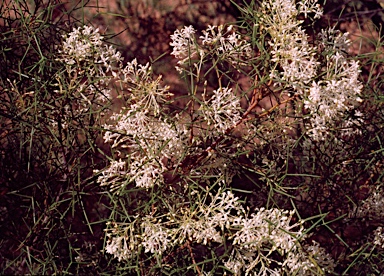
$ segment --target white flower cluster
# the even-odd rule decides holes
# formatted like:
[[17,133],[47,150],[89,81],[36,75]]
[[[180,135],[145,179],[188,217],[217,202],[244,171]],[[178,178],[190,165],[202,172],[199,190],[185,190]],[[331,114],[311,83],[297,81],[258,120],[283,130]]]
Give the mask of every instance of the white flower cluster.
[[[113,149],[120,157],[120,161],[112,161],[109,167],[96,172],[100,174],[98,180],[101,185],[110,185],[112,190],[128,183],[134,182],[138,187],[149,188],[164,182],[163,173],[174,170],[179,164],[188,149],[186,141],[189,134],[177,115],[172,119],[161,113],[161,104],[167,101],[172,94],[168,91],[169,87],[160,87],[161,77],[154,79],[149,64],[141,65],[135,59],[124,67],[120,66],[118,71],[114,73],[115,81],[120,83],[121,89],[126,92],[128,98],[123,109],[111,117],[112,123],[105,125],[104,141],[111,144]],[[224,134],[241,120],[240,111],[240,101],[231,88],[219,88],[213,92],[213,96],[207,101],[201,110],[206,123],[210,126],[211,138],[214,133]],[[215,34],[214,27],[210,27],[206,34],[203,44],[211,50],[216,48],[224,53],[225,49],[233,51],[244,50],[245,45],[238,35],[228,33],[222,34],[223,29],[219,27],[219,33]],[[174,50],[173,54],[184,62],[186,58],[190,58],[193,51],[200,54],[205,52],[194,44],[194,31],[192,27],[186,27],[172,35]],[[193,167],[189,168],[191,174],[199,174],[202,170],[207,171],[218,170],[226,174],[225,161],[216,156],[215,152],[211,152],[207,162],[198,173]],[[221,37],[221,46],[213,46],[213,34]],[[191,154],[198,158],[198,154],[205,155],[206,149]]]
[[319,35],[320,43],[320,47],[322,47],[324,52],[332,53],[332,54],[336,52],[347,52],[349,48],[351,42],[348,38],[349,33],[343,33],[340,31],[333,28],[329,28],[324,30],[323,29]]
[[[128,260],[132,258],[137,252],[135,251],[138,244],[138,240],[135,234],[135,230],[136,226],[135,221],[130,224],[126,225],[123,229],[118,224],[114,223],[112,229],[107,230],[107,238],[108,236],[107,244],[105,247],[105,251],[110,254],[111,254],[120,261],[124,260]],[[113,223],[107,223],[109,225]]]
[[212,125],[214,131],[223,134],[230,129],[240,122],[241,118],[240,111],[241,113],[240,99],[233,92],[231,88],[224,87],[213,91],[213,96],[209,100],[205,100],[205,104],[200,107],[204,118],[208,125]]
[[105,251],[110,254],[111,254],[120,261],[130,259],[132,256],[132,252],[128,247],[128,245],[126,237],[122,236],[118,236],[116,237],[110,238],[107,245],[106,244]]
[[321,8],[319,2],[318,4],[318,0],[302,0],[297,2],[298,8],[297,7],[299,14],[303,14],[307,19],[308,15],[313,15],[314,20],[315,19],[319,18],[323,15],[323,11]]
[[[160,87],[161,77],[154,79],[149,64],[141,65],[135,59],[124,67],[119,66],[112,76],[115,81],[121,84],[121,88],[127,96],[126,105],[121,111],[110,116],[113,123],[105,125],[106,130],[104,137],[106,143],[112,142],[112,146],[120,156],[119,161],[112,160],[107,168],[95,172],[100,174],[97,181],[102,185],[110,185],[113,190],[134,180],[138,187],[149,188],[163,181],[163,174],[166,169],[172,169],[171,165],[166,166],[165,162],[170,160],[177,161],[185,147],[184,143],[186,132],[178,122],[169,121],[160,114],[160,104],[166,101],[171,94],[168,87]],[[121,157],[128,153],[129,157]],[[98,37],[89,40],[96,41]],[[92,35],[98,32],[95,30]]]
[[[316,140],[324,140],[330,127],[333,127],[335,122],[343,115],[343,112],[347,111],[354,107],[357,103],[362,101],[359,96],[362,90],[362,86],[358,79],[359,73],[359,64],[355,61],[348,61],[344,55],[340,52],[336,52],[335,54],[329,57],[327,55],[327,68],[324,79],[313,83],[309,91],[308,99],[304,101],[305,108],[311,112],[311,136]],[[361,114],[360,112],[355,115]]]
[[[112,190],[125,185],[134,181],[137,187],[150,188],[157,184],[162,184],[164,180],[163,175],[168,171],[172,171],[178,166],[187,150],[188,131],[180,121],[177,115],[172,119],[161,113],[161,104],[171,95],[168,91],[168,87],[162,88],[160,84],[160,78],[153,79],[149,65],[141,65],[134,60],[125,66],[118,75],[121,86],[124,90],[130,92],[126,105],[122,110],[111,117],[113,123],[105,125],[104,141],[111,144],[113,149],[120,157],[120,161],[112,161],[109,167],[97,172],[101,174],[97,181],[102,185],[110,185]],[[202,113],[206,123],[210,126],[211,138],[214,133],[223,134],[241,120],[240,111],[240,101],[229,87],[215,90],[213,95],[202,108]],[[216,169],[228,176],[227,179],[231,177],[226,167],[225,160],[218,157],[212,152],[205,165],[200,167],[200,172],[195,171],[191,168],[190,174],[199,174],[202,170],[211,172]],[[121,158],[123,154],[128,154],[129,158]],[[193,152],[194,156],[205,152]]]
[[[217,194],[211,194],[207,197],[199,198],[193,211],[189,208],[181,208],[175,213],[167,215],[168,220],[159,219],[149,216],[142,219],[141,225],[142,233],[132,231],[133,223],[126,226],[128,230],[120,230],[126,236],[122,239],[117,236],[111,237],[108,243],[108,253],[113,254],[118,259],[134,258],[134,254],[142,247],[148,252],[162,255],[166,250],[175,246],[179,246],[188,241],[205,244],[212,243],[221,243],[232,240],[232,250],[227,261],[224,262],[224,266],[236,275],[265,275],[270,273],[278,275],[282,273],[308,275],[315,269],[324,269],[321,273],[332,272],[334,265],[333,261],[318,244],[307,246],[305,251],[299,243],[306,237],[302,222],[292,223],[293,212],[284,211],[277,209],[267,210],[263,208],[257,210],[248,218],[238,198],[229,191],[224,191],[220,189]],[[283,258],[282,262],[273,260],[270,255],[274,252],[280,254]],[[127,244],[128,239],[133,243]],[[206,200],[210,204],[205,204]]]
[[[119,226],[115,223],[112,229],[107,230],[108,243],[107,243],[106,252],[113,255],[120,260],[127,260],[134,257],[140,247],[144,247],[145,251],[154,254],[161,254],[168,248],[182,244],[187,241],[192,241],[205,244],[209,242],[215,242],[219,243],[223,242],[223,237],[220,230],[230,227],[230,222],[236,218],[236,214],[243,210],[239,201],[231,192],[220,192],[215,195],[210,194],[209,198],[202,199],[193,211],[188,208],[180,208],[175,214],[167,214],[168,220],[164,222],[152,216],[147,216],[141,219],[137,219],[130,223],[126,223]],[[204,204],[205,199],[211,201],[208,205]],[[137,227],[140,222],[141,227]]]
[[[304,275],[323,274],[325,271],[332,272],[335,266],[331,257],[325,253],[325,250],[317,245],[306,247],[305,251],[300,243],[305,237],[305,232],[301,222],[293,223],[291,222],[294,212],[283,211],[278,209],[274,209],[268,210],[261,208],[249,218],[239,218],[234,221],[233,226],[239,229],[233,237],[233,245],[235,245],[225,266],[231,270],[236,275],[251,275],[280,275],[283,273],[289,275]],[[277,261],[270,258],[271,252],[277,252],[283,257],[283,261]],[[312,273],[316,270],[321,267],[320,273]],[[272,270],[273,264],[278,266]]]
[[153,79],[151,67],[150,69],[149,64],[143,65],[139,64],[135,58],[132,62],[128,62],[126,66],[121,70],[122,75],[120,81],[125,89],[131,92],[129,104],[135,104],[143,108],[144,108],[145,112],[150,112],[155,116],[159,115],[160,111],[159,103],[165,102],[171,96],[173,96],[173,94],[169,92],[169,86],[161,87],[161,75],[157,79]]
[[182,243],[186,240],[192,240],[198,243],[206,244],[211,241],[219,243],[223,242],[222,230],[230,228],[232,221],[239,215],[244,212],[238,198],[230,191],[223,192],[220,190],[216,195],[210,194],[211,203],[207,205],[201,202],[193,213],[190,209],[183,210],[182,219],[180,222],[180,227],[178,231],[179,235],[178,241]]
[[[235,68],[245,65],[252,57],[252,49],[250,43],[243,39],[241,35],[233,31],[233,26],[229,25],[226,29],[224,26],[209,26],[198,39],[195,36],[196,31],[192,26],[186,27],[176,31],[171,37],[172,41],[170,45],[174,48],[171,54],[179,60],[177,70],[191,75],[199,80],[203,64],[207,62],[219,63],[225,61],[232,65]],[[204,144],[206,139],[211,139],[216,140],[231,132],[238,124],[242,122],[240,98],[232,87],[222,87],[220,82],[220,87],[212,92],[211,96],[207,97],[208,92],[204,92],[202,101],[199,100],[200,107],[197,114],[200,115],[199,126],[194,122],[195,129],[199,131],[199,138],[193,137],[193,143],[198,146]],[[210,147],[201,150],[193,154],[208,155],[196,168],[191,168],[190,173],[196,176],[213,173],[224,176],[224,179],[229,180],[233,176],[228,165],[228,159],[224,159],[231,154],[229,148],[225,149],[215,145],[214,149]],[[232,155],[237,145],[235,143],[232,148]]]
[[[242,228],[234,236],[233,244],[237,244],[241,246],[241,249],[253,249],[262,248],[264,243],[269,242],[273,240],[271,251],[273,251],[277,248],[281,249],[283,254],[287,253],[292,247],[296,243],[296,239],[303,235],[303,228],[301,225],[297,224],[290,225],[290,221],[295,211],[290,212],[286,211],[283,212],[278,209],[267,210],[262,208],[256,213],[251,215],[251,218],[241,218],[236,220],[233,225],[236,227]],[[295,228],[299,228],[295,236],[291,235],[284,238],[284,232],[282,236],[279,229],[283,229],[288,232]],[[267,222],[269,221],[271,225]]]
[[114,47],[106,45],[99,33],[99,30],[89,26],[75,28],[68,35],[64,35],[64,41],[59,51],[59,57],[57,60],[65,64],[66,72],[68,76],[69,83],[64,83],[64,80],[58,76],[57,78],[59,88],[56,92],[64,94],[68,93],[71,100],[71,104],[74,105],[74,113],[80,114],[84,111],[86,112],[92,105],[95,107],[103,103],[110,98],[110,91],[109,84],[116,76],[122,65],[122,58],[120,53]]
[[[115,114],[112,118],[116,120],[116,124],[104,125],[106,130],[104,137],[105,142],[113,142],[112,147],[116,149],[119,154],[125,149],[129,152],[129,157],[124,161],[112,162],[108,168],[101,171],[98,181],[101,185],[111,185],[112,189],[119,187],[121,183],[125,183],[134,181],[138,187],[149,188],[157,184],[163,183],[163,173],[168,170],[172,169],[172,162],[178,161],[183,152],[185,145],[184,141],[187,135],[186,131],[179,125],[175,125],[168,122],[165,119],[152,116],[148,113],[147,109],[143,110],[141,105],[133,104],[130,110],[122,111],[121,114]],[[124,173],[121,173],[119,168],[125,167]]]
[[170,238],[167,232],[169,232],[165,228],[155,221],[153,221],[153,218],[148,216],[143,220],[142,224],[143,232],[141,237],[142,241],[142,246],[145,248],[145,252],[157,253],[162,254],[167,248],[169,241],[170,243]]
[[[112,160],[107,168],[98,171],[98,183],[117,189],[131,183],[148,191],[155,186],[155,190],[192,188],[196,184],[207,184],[213,179],[228,184],[233,174],[228,168],[228,157],[234,156],[246,146],[241,144],[244,139],[236,140],[228,135],[236,126],[248,123],[243,117],[239,98],[230,86],[217,88],[208,99],[205,90],[202,100],[196,97],[192,100],[190,112],[191,121],[184,123],[180,119],[184,112],[171,117],[161,107],[172,95],[167,87],[161,87],[161,77],[154,78],[149,64],[143,65],[134,60],[123,67],[119,53],[103,45],[96,29],[76,29],[69,37],[62,52],[64,62],[68,64],[68,73],[74,76],[80,72],[70,68],[75,65],[79,68],[90,57],[82,50],[75,54],[73,49],[82,47],[93,53],[94,65],[87,67],[103,76],[110,76],[121,87],[125,101],[125,106],[111,117],[111,122],[105,125],[104,141],[110,144],[117,160]],[[108,230],[106,251],[120,260],[133,259],[142,247],[145,253],[161,255],[189,242],[207,245],[228,243],[230,251],[224,266],[236,275],[296,274],[301,275],[331,273],[334,267],[333,261],[317,243],[306,247],[301,244],[306,236],[302,221],[293,222],[294,213],[277,209],[259,209],[249,216],[233,193],[220,188],[217,194],[204,194],[204,189],[187,191],[198,198],[192,202],[167,202],[168,198],[162,198],[161,214],[156,214],[156,206],[151,214],[137,214],[134,221]],[[304,106],[309,113],[310,135],[317,140],[322,140],[329,128],[335,126],[343,112],[351,110],[360,100],[361,85],[358,80],[359,69],[357,62],[349,61],[343,53],[348,44],[347,36],[330,30],[322,32],[320,45],[311,43],[297,18],[298,14],[320,16],[321,10],[316,0],[295,1],[291,0],[267,0],[261,5],[262,13],[260,24],[271,36],[272,69],[271,76],[274,82],[296,92],[297,99],[304,99]],[[249,43],[233,31],[233,27],[210,26],[196,39],[194,27],[189,26],[175,32],[171,37],[172,54],[178,59],[179,70],[190,74],[193,81],[201,82],[201,71],[205,62],[219,63],[225,60],[234,67],[245,65],[252,57],[252,49]],[[328,53],[322,69],[317,47]],[[355,122],[347,121],[344,126],[351,127]],[[166,181],[169,174],[176,177],[171,181]],[[214,64],[213,70],[217,69],[218,79],[221,74]],[[195,101],[201,106],[195,111]],[[76,47],[76,39],[83,38]],[[197,181],[193,185],[189,185],[192,179]]]
[[[317,0],[298,1],[299,8],[296,5],[296,1],[292,0],[268,0],[262,2],[261,9],[262,14],[261,19],[261,23],[270,34],[272,38],[271,44],[272,48],[271,52],[273,57],[271,60],[282,67],[281,78],[299,92],[302,92],[303,86],[312,80],[316,73],[316,69],[319,63],[315,60],[315,48],[309,44],[307,35],[300,25],[302,21],[297,20],[297,16],[302,13],[306,16],[310,13],[314,13],[314,18],[318,18],[323,14],[319,4],[316,4]],[[274,68],[271,73],[272,78],[278,77],[278,73]]]
[[68,64],[73,64],[90,59],[93,60],[95,52],[99,55],[101,53],[97,53],[97,49],[103,45],[102,37],[100,35],[98,29],[95,29],[91,26],[85,26],[83,27],[74,28],[72,32],[64,36],[65,40],[63,43],[63,49],[58,51],[64,55],[63,60]]
[[351,215],[351,217],[363,218],[371,220],[376,220],[380,221],[384,219],[384,192],[382,188],[378,188],[377,190],[372,191],[367,199],[365,199],[359,207],[355,207],[353,211],[350,215]]
[[382,249],[384,249],[384,236],[383,227],[378,227],[374,232],[374,244]]
[[203,45],[202,51],[206,53],[213,54],[223,60],[228,61],[235,65],[238,64],[243,65],[248,63],[243,61],[248,61],[252,56],[252,49],[249,43],[242,38],[240,34],[233,32],[233,25],[229,25],[225,30],[223,25],[218,26],[210,26],[205,30],[203,32],[203,36],[199,36],[202,41],[202,47]]
[[96,29],[91,26],[84,26],[82,27],[74,28],[72,32],[63,36],[65,38],[61,49],[59,49],[59,53],[61,56],[58,60],[66,64],[68,73],[73,74],[79,71],[87,69],[89,76],[106,78],[108,72],[112,72],[113,76],[120,70],[122,58],[120,53],[112,46],[107,46],[103,40],[102,36],[99,33],[99,29]]
[[[173,48],[172,54],[179,60],[177,64],[181,65],[186,64],[190,65],[196,62],[192,60],[197,57],[200,64],[194,66],[200,68],[201,64],[205,57],[209,56],[230,62],[234,66],[248,64],[246,63],[252,56],[252,49],[249,43],[241,37],[241,35],[234,32],[232,24],[225,29],[222,25],[220,26],[210,26],[205,30],[203,32],[203,36],[199,37],[201,41],[200,44],[195,37],[196,30],[191,26],[185,27],[180,30],[176,30],[173,35],[171,35],[172,42],[170,44]],[[180,73],[184,70],[179,67],[175,67]]]
[[[271,36],[272,60],[276,64],[271,73],[271,77],[281,83],[280,77],[286,87],[290,87],[304,97],[304,106],[310,114],[309,125],[309,135],[315,140],[325,140],[329,131],[337,125],[342,129],[344,134],[348,136],[356,133],[353,129],[353,125],[360,122],[360,120],[348,120],[341,123],[344,112],[351,110],[361,99],[360,97],[362,86],[358,79],[360,71],[358,61],[348,61],[344,51],[348,48],[350,42],[346,35],[333,29],[323,30],[319,36],[320,44],[311,46],[307,35],[301,27],[302,21],[297,20],[298,14],[304,14],[305,18],[309,14],[313,14],[315,19],[322,15],[322,11],[316,0],[295,1],[291,0],[267,0],[262,3],[262,10],[261,23]],[[322,67],[317,47],[325,54],[326,64]],[[276,70],[280,66],[281,74]],[[357,111],[356,116],[362,114]]]
[[320,46],[327,55],[324,78],[318,82],[314,82],[310,88],[307,100],[304,100],[304,104],[311,114],[311,136],[316,140],[324,140],[328,132],[330,127],[333,127],[335,122],[338,122],[339,127],[346,136],[353,134],[358,134],[353,129],[353,125],[360,125],[362,122],[361,118],[363,114],[357,110],[355,114],[356,119],[350,118],[341,122],[338,119],[342,116],[343,112],[350,110],[358,103],[362,101],[360,97],[362,89],[362,85],[358,79],[360,71],[358,62],[354,61],[348,61],[344,53],[346,52],[350,44],[348,37],[348,33],[343,34],[331,28],[327,30],[323,30],[319,36],[320,42]]
[[[104,137],[105,142],[113,142],[112,146],[119,154],[121,149],[127,149],[130,155],[125,176],[121,180],[125,179],[129,182],[134,181],[138,187],[149,188],[155,185],[163,182],[163,173],[168,169],[172,169],[172,161],[178,161],[185,147],[184,141],[187,134],[185,129],[177,120],[177,115],[174,121],[170,121],[160,113],[160,104],[166,101],[172,95],[169,91],[169,87],[160,87],[161,77],[153,79],[152,72],[149,64],[140,65],[135,58],[133,61],[128,63],[121,71],[120,82],[124,90],[130,91],[129,98],[124,109],[119,113],[112,116],[114,123],[105,126],[106,130]],[[107,168],[99,178],[100,183],[106,184],[119,185],[113,177],[110,181],[106,180]]]
[[95,170],[95,174],[100,172],[102,175],[98,177],[98,182],[101,186],[110,185],[114,185],[115,182],[120,180],[121,178],[125,176],[126,172],[126,162],[121,159],[117,161],[112,159],[108,167],[108,168],[101,171]]
[[195,41],[195,37],[194,35],[196,31],[192,26],[186,26],[180,30],[176,30],[171,37],[172,42],[169,44],[174,48],[170,55],[174,55],[179,61],[178,64],[183,64],[189,59],[195,56],[195,54],[199,52],[198,47]]

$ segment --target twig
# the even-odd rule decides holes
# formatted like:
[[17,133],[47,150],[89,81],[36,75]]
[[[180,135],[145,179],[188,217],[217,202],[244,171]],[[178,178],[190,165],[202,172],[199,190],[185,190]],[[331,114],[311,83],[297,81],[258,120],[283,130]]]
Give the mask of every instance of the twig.
[[262,113],[257,115],[259,118],[265,116],[269,114],[275,109],[279,107],[281,105],[293,100],[298,97],[298,95],[294,95],[294,96],[287,99],[270,108],[270,109]]
[[199,276],[202,275],[200,269],[197,265],[194,258],[191,246],[190,247],[190,243],[188,240],[186,243],[186,247],[187,246],[191,256],[193,264],[194,264],[196,269]]

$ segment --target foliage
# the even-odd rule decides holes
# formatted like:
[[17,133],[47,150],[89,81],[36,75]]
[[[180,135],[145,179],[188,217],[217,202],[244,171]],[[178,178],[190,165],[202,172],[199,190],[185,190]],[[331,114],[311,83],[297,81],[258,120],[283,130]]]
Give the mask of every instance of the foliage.
[[[53,24],[53,11],[61,4],[50,2],[45,6],[37,0],[33,4],[19,1],[2,5],[2,66],[0,115],[1,123],[1,163],[5,219],[1,227],[7,231],[8,239],[23,237],[18,246],[8,241],[1,244],[1,253],[9,245],[13,253],[7,256],[3,271],[7,273],[96,273],[89,266],[98,262],[97,273],[118,272],[145,275],[171,274],[184,275],[313,275],[353,273],[377,274],[384,269],[382,221],[383,113],[381,41],[375,42],[375,50],[366,55],[352,55],[350,36],[332,27],[317,29],[315,20],[322,18],[322,9],[316,0],[269,0],[239,4],[233,1],[241,14],[236,23],[209,27],[199,31],[191,25],[178,29],[170,37],[171,54],[177,61],[176,69],[187,86],[187,94],[163,84],[163,76],[154,74],[153,63],[141,64],[136,58],[126,63],[120,54],[95,27],[84,24],[78,26],[61,18]],[[100,252],[102,229],[105,225],[104,255]],[[11,209],[18,210],[20,218],[8,219]]]

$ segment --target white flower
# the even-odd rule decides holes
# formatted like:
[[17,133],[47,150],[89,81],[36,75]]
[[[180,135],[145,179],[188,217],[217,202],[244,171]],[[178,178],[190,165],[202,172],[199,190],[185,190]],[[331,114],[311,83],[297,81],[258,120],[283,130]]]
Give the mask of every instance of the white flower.
[[[209,25],[207,29],[203,31],[203,36],[200,36],[201,44],[197,41],[194,35],[196,32],[192,26],[186,27],[180,30],[176,30],[173,35],[171,35],[172,42],[169,44],[174,47],[172,53],[178,60],[179,58],[178,65],[186,64],[190,65],[193,63],[196,68],[200,70],[203,60],[207,55],[214,59],[224,60],[230,62],[233,66],[242,65],[247,65],[247,63],[252,56],[252,48],[246,40],[242,39],[241,35],[232,31],[233,27],[232,25],[228,26],[225,30],[223,25],[217,26],[213,26]],[[180,72],[184,71],[179,67],[175,67]],[[196,61],[192,60],[197,57]]]
[[176,30],[172,36],[171,34],[171,38],[172,42],[169,44],[174,48],[170,55],[174,55],[179,60],[178,64],[182,64],[187,60],[191,58],[197,54],[198,52],[198,48],[196,44],[195,45],[195,40],[194,33],[196,32],[194,28],[191,26],[186,26],[180,30]]
[[241,213],[243,209],[237,197],[235,197],[233,193],[229,191],[223,192],[220,188],[217,194],[209,194],[211,203],[205,206],[204,202],[200,202],[193,213],[189,210],[185,210],[183,219],[178,230],[177,229],[180,244],[186,239],[192,240],[198,243],[206,244],[210,241],[220,243],[223,241],[223,237],[220,231],[230,227],[237,214]]
[[212,221],[208,219],[209,220],[200,220],[196,222],[194,226],[195,226],[192,237],[195,242],[205,244],[205,245],[210,241],[218,243],[222,243],[223,242],[223,238],[220,232],[216,229],[216,225]]
[[120,65],[121,59],[121,53],[117,51],[114,47],[105,45],[102,37],[99,33],[99,29],[95,29],[91,26],[84,26],[82,27],[74,28],[72,32],[67,35],[63,35],[65,39],[62,48],[58,52],[63,56],[57,59],[69,65],[79,64],[83,61],[87,62],[91,61],[95,64],[99,64],[104,66],[106,72],[111,71],[114,63]]
[[244,267],[246,267],[247,263],[253,260],[254,254],[249,252],[244,253],[246,254],[242,254],[237,250],[232,250],[232,251],[227,261],[224,262],[224,266],[228,269],[232,271],[235,275],[241,275],[241,271],[242,272]]
[[[84,27],[74,28],[72,32],[64,36],[64,41],[58,51],[59,53],[58,61],[64,63],[66,70],[65,74],[59,71],[56,77],[58,89],[56,93],[62,93],[69,96],[67,106],[72,105],[73,116],[82,116],[89,113],[90,108],[101,109],[104,104],[110,97],[110,89],[109,85],[112,80],[116,78],[122,66],[122,60],[121,53],[117,51],[114,47],[106,45],[98,30],[90,26],[82,26]],[[64,114],[62,122],[68,118]]]
[[150,124],[151,119],[148,115],[148,113],[141,109],[139,105],[133,104],[129,110],[125,112],[123,111],[119,114],[115,114],[110,117],[114,120],[114,124],[103,126],[107,130],[104,135],[104,142],[107,143],[113,142],[112,147],[115,148],[121,144],[126,143],[127,146],[129,142],[130,143],[134,143],[135,139],[143,132],[147,130],[147,125]]
[[129,248],[126,238],[123,236],[119,236],[117,237],[113,237],[109,239],[107,244],[105,248],[105,251],[110,254],[111,254],[120,261],[125,260],[132,258],[133,254],[133,253]]
[[382,227],[378,227],[374,232],[374,244],[380,247],[382,248],[380,249],[384,249],[384,234],[383,229]]
[[241,118],[240,113],[241,109],[240,102],[239,98],[233,93],[231,88],[220,88],[213,91],[213,94],[209,101],[206,101],[205,104],[200,107],[200,109],[208,125],[212,125],[214,130],[218,132],[223,134],[230,129],[240,122]]
[[125,226],[122,226],[114,222],[108,222],[107,225],[113,225],[113,228],[106,229],[107,243],[105,247],[106,252],[113,255],[120,261],[124,260],[128,260],[134,257],[138,250],[140,241],[138,240],[138,236],[135,232],[137,227],[136,224],[136,220],[132,221],[134,222],[122,224]]
[[324,248],[320,247],[318,243],[312,240],[313,244],[311,245],[305,245],[303,251],[301,248],[298,250],[289,252],[286,259],[282,265],[289,274],[300,275],[315,275],[332,274],[336,266],[334,261],[330,255],[326,253]]
[[[233,244],[239,244],[241,248],[252,249],[260,248],[264,243],[269,242],[273,245],[271,249],[272,251],[278,248],[283,252],[287,252],[296,247],[296,237],[301,237],[303,234],[303,228],[298,224],[289,225],[293,214],[286,211],[281,211],[278,209],[267,210],[262,208],[255,213],[251,215],[251,218],[242,218],[233,225],[242,228],[234,235]],[[299,227],[297,232],[289,234],[288,230]]]
[[307,0],[303,1],[298,1],[298,9],[299,13],[304,14],[305,18],[309,17],[308,16],[308,14],[314,14],[313,18],[315,19],[319,18],[323,15],[323,11],[318,3],[317,4],[318,0]]
[[64,55],[65,55],[64,61],[69,64],[73,64],[81,61],[87,59],[92,59],[96,48],[101,46],[103,44],[102,39],[99,33],[99,29],[95,29],[90,26],[85,26],[83,27],[74,28],[72,32],[64,36],[65,40],[63,43],[63,49],[58,51]]
[[132,162],[127,174],[131,176],[130,180],[132,181],[135,180],[136,186],[148,189],[152,187],[156,184],[162,184],[164,180],[163,175],[165,168],[158,162],[154,159],[150,159],[150,158],[139,155],[138,158],[133,157],[134,161]]
[[222,60],[226,60],[230,62],[234,65],[240,64],[241,65],[247,64],[247,63],[252,56],[252,49],[249,43],[243,39],[240,35],[232,31],[233,27],[232,25],[229,25],[225,31],[223,25],[217,26],[209,26],[203,33],[204,35],[199,37],[202,39],[202,46],[203,51],[207,54],[214,54]]
[[[334,265],[333,260],[326,254],[324,250],[316,246],[309,247],[310,257],[305,252],[300,245],[300,241],[305,238],[304,229],[301,222],[293,223],[291,221],[294,212],[283,211],[278,209],[272,209],[268,210],[261,208],[254,213],[248,218],[240,216],[232,222],[232,227],[238,229],[232,237],[234,247],[228,260],[224,264],[227,268],[231,270],[237,275],[242,275],[245,271],[245,275],[281,275],[282,273],[290,275],[307,275],[310,269],[323,265],[325,267],[324,271],[332,272]],[[283,262],[276,261],[268,256],[276,250],[283,258]],[[318,266],[313,263],[313,259],[317,260]],[[276,268],[270,268],[272,262]]]
[[339,30],[335,30],[335,28],[329,28],[324,30],[323,29],[319,35],[319,38],[321,42],[320,46],[324,47],[324,51],[332,53],[336,52],[347,51],[351,43],[351,42],[348,38],[349,33],[343,33]]
[[359,69],[358,62],[354,61],[347,61],[345,57],[339,52],[337,52],[328,59],[326,78],[317,82],[313,82],[312,86],[309,90],[308,99],[303,101],[305,108],[311,113],[310,124],[311,125],[310,134],[315,140],[324,140],[327,135],[329,127],[333,127],[336,122],[338,122],[343,112],[348,111],[361,101],[360,96],[363,87],[358,79],[359,73]]
[[[317,73],[316,71],[319,63],[314,59],[315,48],[309,45],[308,38],[303,29],[299,26],[302,22],[296,19],[301,12],[306,16],[310,13],[314,13],[316,19],[321,13],[320,7],[316,4],[317,0],[298,1],[298,6],[297,8],[294,0],[267,0],[262,3],[262,11],[261,22],[272,37],[271,45],[272,47],[272,60],[282,67],[281,78],[284,80],[297,91],[301,93],[306,85],[310,82]],[[279,75],[274,68],[270,74],[271,78],[275,78]]]
[[[169,169],[173,168],[182,156],[185,148],[188,132],[178,123],[173,123],[166,120],[163,121],[159,118],[151,116],[150,113],[139,104],[132,104],[131,109],[112,116],[115,121],[114,124],[105,125],[106,130],[104,137],[105,142],[112,142],[112,147],[117,149],[117,153],[127,149],[130,153],[129,160],[126,160],[125,173],[117,175],[112,179],[109,175],[111,171],[115,171],[113,167],[107,168],[99,178],[98,182],[104,185],[115,183],[113,186],[117,187],[119,182],[123,183],[135,181],[136,186],[148,189],[152,187],[156,184],[161,185],[164,181],[163,174]],[[168,165],[166,166],[164,161],[167,157]],[[111,167],[116,163],[111,162]],[[103,180],[104,177],[110,180]]]
[[170,241],[167,232],[167,230],[162,227],[159,223],[153,222],[153,217],[146,217],[140,226],[143,228],[143,233],[141,238],[142,240],[142,245],[145,249],[145,252],[149,252],[153,253],[162,254],[166,250],[168,245]]
[[115,182],[117,181],[126,174],[126,162],[120,159],[119,161],[115,161],[115,160],[111,161],[109,167],[101,171],[97,170],[94,172],[97,173],[101,172],[101,176],[98,177],[97,182],[102,186],[108,185],[112,185],[111,189],[115,188]]
[[160,111],[160,103],[167,101],[168,98],[174,94],[169,92],[169,86],[161,87],[161,81],[162,77],[160,75],[157,79],[153,79],[152,74],[152,70],[149,65],[149,62],[145,65],[138,64],[137,60],[135,59],[128,63],[121,71],[122,75],[121,80],[123,87],[131,93],[129,101],[139,106],[147,112],[152,112],[155,116],[159,115]]

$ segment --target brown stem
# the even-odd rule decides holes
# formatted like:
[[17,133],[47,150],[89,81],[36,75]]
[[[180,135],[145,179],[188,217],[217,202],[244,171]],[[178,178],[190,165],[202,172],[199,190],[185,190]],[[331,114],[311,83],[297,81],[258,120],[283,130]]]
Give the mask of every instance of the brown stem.
[[298,97],[298,95],[294,95],[294,96],[287,99],[270,108],[270,109],[262,113],[257,115],[259,118],[265,116],[269,114],[275,109],[279,107],[281,105],[293,100]]
[[188,241],[187,240],[186,245],[190,253],[192,260],[193,264],[195,265],[197,272],[199,276],[202,275],[200,269],[197,265],[195,261],[191,246],[190,247],[190,242]]

